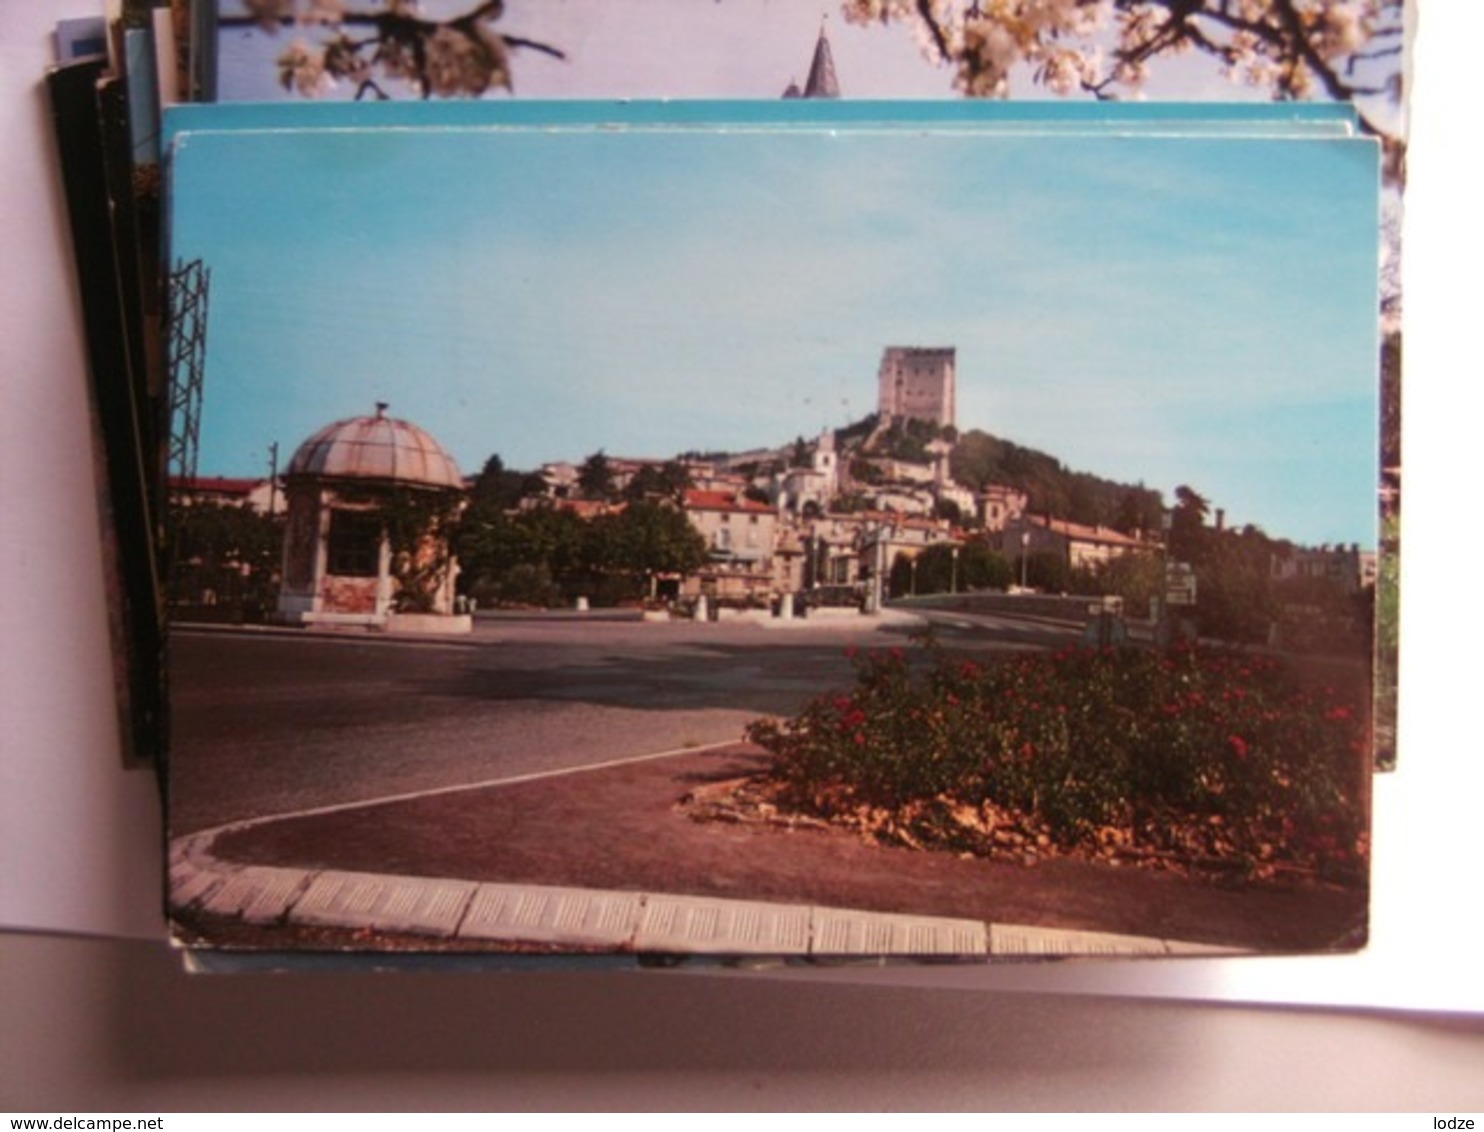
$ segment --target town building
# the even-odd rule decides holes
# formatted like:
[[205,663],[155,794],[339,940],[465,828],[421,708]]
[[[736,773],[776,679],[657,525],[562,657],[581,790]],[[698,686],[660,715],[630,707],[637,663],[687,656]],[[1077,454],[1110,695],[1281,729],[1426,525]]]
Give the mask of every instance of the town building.
[[387,405],[379,403],[374,415],[340,420],[317,431],[297,448],[284,474],[287,522],[277,619],[288,624],[465,633],[471,628],[470,617],[453,614],[456,566],[444,528],[464,499],[463,479],[454,460],[430,435],[410,422],[386,416]]
[[1007,525],[1020,519],[1025,514],[1029,500],[1027,493],[1006,485],[988,484],[977,498],[979,515],[986,530],[992,532],[1003,531]]
[[1374,552],[1361,550],[1358,545],[1326,545],[1318,547],[1285,547],[1273,556],[1271,562],[1271,577],[1278,582],[1324,579],[1345,593],[1354,594],[1375,585],[1377,576],[1377,557]]
[[184,477],[172,475],[167,483],[170,501],[183,506],[208,505],[241,507],[260,514],[277,514],[283,510],[284,502],[283,492],[275,478],[208,476]]
[[1059,555],[1072,570],[1089,569],[1127,554],[1144,553],[1154,554],[1160,550],[1160,545],[1101,525],[1094,526],[1041,516],[1023,514],[1005,523],[1000,529],[988,533],[987,540],[990,548],[1012,559],[1046,553]]
[[709,562],[683,583],[686,596],[704,596],[725,601],[765,602],[787,586],[788,569],[776,560],[779,517],[774,507],[737,492],[690,488],[684,493],[683,508],[689,521],[705,540]]
[[938,348],[895,346],[884,349],[878,373],[878,410],[883,422],[901,419],[926,421],[941,427],[956,427],[956,347]]

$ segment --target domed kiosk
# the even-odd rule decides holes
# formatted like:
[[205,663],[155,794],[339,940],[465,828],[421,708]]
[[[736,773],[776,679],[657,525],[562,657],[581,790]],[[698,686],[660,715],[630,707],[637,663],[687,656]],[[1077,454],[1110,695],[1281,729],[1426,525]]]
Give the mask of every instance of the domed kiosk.
[[387,404],[378,403],[375,415],[341,420],[316,432],[298,447],[284,474],[287,520],[278,620],[288,624],[355,627],[418,632],[468,632],[472,618],[452,612],[457,565],[448,543],[448,530],[463,502],[463,480],[455,461],[428,433],[407,421],[386,416]]

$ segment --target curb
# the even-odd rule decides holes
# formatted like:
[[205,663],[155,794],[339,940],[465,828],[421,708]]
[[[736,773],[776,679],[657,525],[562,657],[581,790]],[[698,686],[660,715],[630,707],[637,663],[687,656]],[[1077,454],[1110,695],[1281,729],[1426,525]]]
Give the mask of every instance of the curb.
[[388,931],[437,939],[532,944],[611,951],[806,958],[928,957],[994,961],[1057,958],[1245,954],[1241,949],[1134,936],[957,919],[648,892],[627,892],[231,863],[217,858],[211,848],[224,827],[176,839],[169,853],[169,901],[172,911],[195,911],[258,925],[284,924]]

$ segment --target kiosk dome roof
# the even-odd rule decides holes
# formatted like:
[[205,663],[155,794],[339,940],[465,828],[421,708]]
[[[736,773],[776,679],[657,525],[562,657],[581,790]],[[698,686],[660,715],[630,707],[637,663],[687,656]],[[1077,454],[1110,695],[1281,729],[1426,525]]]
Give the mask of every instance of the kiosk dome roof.
[[430,434],[408,421],[386,416],[386,404],[378,404],[376,414],[337,421],[317,431],[299,446],[286,469],[287,477],[304,476],[403,483],[429,487],[461,488],[464,480],[453,458]]

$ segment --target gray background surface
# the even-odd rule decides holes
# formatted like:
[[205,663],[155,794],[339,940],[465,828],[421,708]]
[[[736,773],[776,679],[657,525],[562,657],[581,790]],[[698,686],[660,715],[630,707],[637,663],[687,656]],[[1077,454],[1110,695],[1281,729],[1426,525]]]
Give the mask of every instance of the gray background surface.
[[1478,368],[1469,331],[1476,320],[1479,179],[1467,144],[1478,132],[1467,80],[1482,33],[1476,4],[1426,9],[1419,53],[1411,208],[1421,222],[1408,269],[1408,578],[1402,770],[1378,785],[1375,943],[1363,957],[1339,959],[981,969],[937,968],[727,973],[607,972],[189,977],[158,937],[158,814],[150,776],[120,771],[114,732],[95,499],[87,459],[87,402],[76,302],[40,81],[55,19],[96,10],[87,0],[7,0],[0,12],[0,135],[8,143],[0,226],[0,485],[0,666],[0,1108],[43,1111],[295,1108],[784,1107],[823,1108],[1406,1108],[1440,1112],[1484,1109],[1484,979],[1479,972],[1478,744],[1471,709],[1477,676],[1459,583],[1481,558],[1479,528],[1465,504],[1473,414],[1455,394]]

